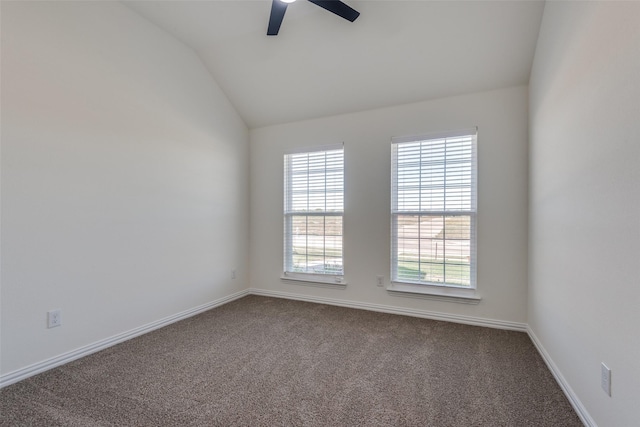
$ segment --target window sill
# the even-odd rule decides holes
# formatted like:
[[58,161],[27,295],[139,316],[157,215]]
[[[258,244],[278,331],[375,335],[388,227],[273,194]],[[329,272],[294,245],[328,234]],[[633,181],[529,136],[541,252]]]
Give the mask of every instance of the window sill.
[[280,277],[281,280],[291,282],[299,282],[299,284],[314,286],[319,286],[333,288],[345,288],[347,284],[342,276],[327,276],[308,274],[285,274]]
[[468,304],[478,304],[482,298],[475,289],[467,289],[451,287],[445,287],[397,282],[392,282],[387,288],[388,292],[393,295],[409,297],[415,297],[435,300]]

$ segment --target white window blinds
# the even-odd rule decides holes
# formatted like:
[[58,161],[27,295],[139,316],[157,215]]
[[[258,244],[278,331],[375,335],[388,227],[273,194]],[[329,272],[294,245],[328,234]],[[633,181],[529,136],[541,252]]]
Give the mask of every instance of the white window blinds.
[[308,152],[285,154],[284,177],[284,269],[285,275],[305,274],[343,276],[343,221],[344,187],[344,169],[343,146],[339,145]]
[[476,254],[476,178],[477,174],[476,147],[476,130],[418,137],[392,139],[392,281],[431,285],[475,288]]

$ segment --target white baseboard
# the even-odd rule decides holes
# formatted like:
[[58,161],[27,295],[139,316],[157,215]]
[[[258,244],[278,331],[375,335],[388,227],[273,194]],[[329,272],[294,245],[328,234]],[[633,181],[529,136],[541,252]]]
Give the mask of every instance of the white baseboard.
[[437,320],[501,329],[511,330],[527,332],[527,324],[507,321],[466,316],[423,310],[413,309],[369,303],[365,303],[346,300],[310,296],[277,291],[263,290],[265,289],[249,288],[249,294],[297,300],[338,306],[394,314]]
[[591,417],[579,399],[565,379],[557,366],[553,361],[531,328],[527,325],[527,332],[535,346],[559,385],[568,399],[570,403],[585,426],[590,427],[597,427],[596,423]]
[[17,382],[37,374],[86,356],[125,341],[201,313],[245,296],[249,294],[249,290],[244,290],[230,295],[147,324],[76,349],[60,355],[28,366],[0,376],[0,388]]
[[522,323],[490,319],[413,309],[369,303],[356,302],[352,301],[303,295],[284,292],[250,288],[167,317],[79,348],[63,354],[0,376],[0,388],[17,382],[37,374],[62,365],[125,341],[217,307],[250,294],[318,303],[351,308],[437,320],[486,327],[527,332],[538,351],[584,425],[588,427],[598,427],[564,378],[560,371],[544,348],[535,334],[527,324]]

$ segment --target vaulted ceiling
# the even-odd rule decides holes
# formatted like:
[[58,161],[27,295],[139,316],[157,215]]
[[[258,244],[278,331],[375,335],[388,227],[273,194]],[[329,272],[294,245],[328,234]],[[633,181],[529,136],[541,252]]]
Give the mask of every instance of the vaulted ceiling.
[[542,1],[512,1],[344,0],[347,4],[359,11],[361,16],[352,24],[305,0],[299,0],[289,6],[278,36],[267,36],[266,32],[271,6],[271,0],[189,1],[181,0],[163,1],[125,1],[126,5],[170,33],[195,50],[250,128],[419,101],[434,98],[524,84],[528,82],[544,5]]

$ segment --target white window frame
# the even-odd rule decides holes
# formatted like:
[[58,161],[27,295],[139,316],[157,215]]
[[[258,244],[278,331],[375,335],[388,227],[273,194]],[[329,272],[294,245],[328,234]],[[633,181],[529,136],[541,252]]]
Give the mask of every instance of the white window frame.
[[[344,144],[338,144],[287,151],[284,156],[284,217],[283,272],[282,279],[305,282],[336,285],[346,285],[344,278],[344,249],[343,245],[344,219]],[[301,268],[294,265],[294,234],[293,227],[294,217],[306,217],[306,219],[339,217],[341,225],[339,236],[327,235],[325,229],[321,235],[323,260],[319,268],[309,264],[307,259]],[[316,186],[315,191],[309,188],[311,182],[307,176],[306,189],[302,187],[294,188],[297,184],[293,182],[293,175],[292,162],[297,162],[298,168],[304,158],[316,155],[324,155],[325,161],[325,169],[320,168],[320,174],[324,173],[324,179],[316,176],[315,181]],[[331,244],[331,240],[340,247],[340,256],[327,255],[327,250]],[[341,186],[339,192],[326,188],[332,184]],[[307,209],[301,209],[300,201],[306,198],[307,202]],[[324,198],[324,209],[319,209],[317,202]],[[305,253],[309,254],[309,241],[305,240]],[[315,198],[316,209],[309,209],[310,205],[314,203],[311,198]],[[326,172],[333,169],[333,177],[328,177]],[[340,271],[334,271],[339,264]],[[324,193],[321,187],[324,183]],[[308,234],[305,239],[310,239]],[[335,197],[338,193],[341,197]],[[330,163],[326,163],[328,158]]]
[[[479,301],[480,297],[477,293],[477,180],[477,128],[458,131],[427,134],[426,135],[392,138],[391,209],[391,282],[390,291],[405,292],[468,300]],[[417,278],[399,277],[399,234],[398,221],[404,216],[430,216],[435,219],[442,216],[443,234],[448,218],[457,217],[469,217],[469,284],[453,283],[447,282],[446,267],[454,265],[454,261],[448,262],[445,255],[442,259],[442,269],[443,281],[436,281],[422,278],[422,269],[418,269]],[[454,142],[467,137],[471,139],[470,154],[470,172],[465,174],[461,181],[461,172],[453,168],[447,169],[447,146],[453,147]],[[417,176],[414,168],[412,172],[408,172],[409,166],[398,165],[398,151],[400,147],[416,149],[416,144],[420,144]],[[443,197],[432,196],[435,191],[424,190],[423,185],[427,178],[426,173],[443,171],[442,186]],[[407,202],[409,190],[399,188],[398,173],[412,173],[413,183],[419,187],[413,189],[412,200]],[[458,199],[467,186],[469,187],[468,202],[464,203],[460,202],[453,208],[448,208],[446,201],[447,191],[458,192]],[[421,229],[422,219],[417,221],[419,239],[417,239],[418,260],[422,260],[423,252],[421,245],[432,238],[424,238]],[[421,158],[429,152],[424,148],[429,144],[440,144],[444,149],[436,157]],[[449,186],[446,180],[449,173],[464,184]],[[434,160],[444,162],[444,168],[436,170],[428,163]],[[437,208],[429,207],[429,201],[434,201]],[[427,168],[427,172],[423,172],[423,167]],[[420,177],[416,183],[415,176]]]

